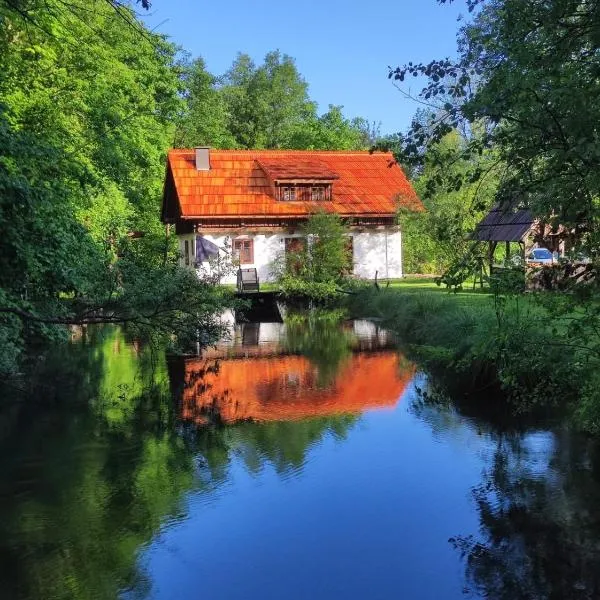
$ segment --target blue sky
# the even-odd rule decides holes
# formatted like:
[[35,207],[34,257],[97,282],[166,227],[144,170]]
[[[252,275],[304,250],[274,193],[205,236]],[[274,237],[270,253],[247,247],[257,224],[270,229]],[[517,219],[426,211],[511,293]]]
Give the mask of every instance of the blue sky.
[[406,130],[417,107],[414,103],[403,98],[387,78],[387,65],[395,66],[410,61],[424,61],[455,55],[456,49],[457,15],[467,13],[463,0],[450,5],[440,5],[434,0],[380,0],[376,2],[349,0],[305,0],[298,2],[263,0],[252,2],[240,0],[154,0],[150,13],[145,19],[148,25],[169,36],[194,56],[203,56],[211,73],[222,74],[229,68],[238,51],[247,53],[258,63],[269,50],[278,49],[295,58],[300,72],[308,82],[310,97],[318,102],[321,113],[331,104],[342,104],[348,117],[361,116],[380,123],[382,134]]

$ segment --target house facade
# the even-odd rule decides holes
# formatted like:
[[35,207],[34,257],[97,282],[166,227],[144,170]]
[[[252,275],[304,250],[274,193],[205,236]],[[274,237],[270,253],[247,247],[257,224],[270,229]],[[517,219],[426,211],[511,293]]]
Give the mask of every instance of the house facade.
[[[251,150],[213,150],[206,147],[188,150],[171,150],[168,155],[162,210],[162,222],[174,227],[179,243],[182,264],[192,268],[209,270],[215,268],[215,254],[232,255],[242,268],[256,267],[261,282],[273,281],[273,263],[287,251],[292,251],[304,242],[301,227],[312,213],[323,211],[338,213],[349,226],[348,246],[351,251],[353,275],[367,279],[402,278],[402,233],[396,223],[396,213],[399,207],[420,211],[423,206],[391,153],[375,152]],[[223,283],[235,283],[235,272],[223,277]]]

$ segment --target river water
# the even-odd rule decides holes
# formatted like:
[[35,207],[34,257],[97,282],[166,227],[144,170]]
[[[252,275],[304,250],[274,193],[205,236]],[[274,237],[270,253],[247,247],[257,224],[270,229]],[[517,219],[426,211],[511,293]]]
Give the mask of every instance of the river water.
[[597,445],[562,426],[517,428],[488,421],[483,415],[467,415],[434,392],[428,379],[396,350],[392,335],[365,321],[340,321],[330,314],[288,315],[285,323],[250,323],[234,326],[228,339],[198,355],[175,358],[130,340],[116,327],[81,331],[71,345],[48,355],[21,389],[5,388],[0,417],[0,599],[317,599],[600,598],[600,453]]

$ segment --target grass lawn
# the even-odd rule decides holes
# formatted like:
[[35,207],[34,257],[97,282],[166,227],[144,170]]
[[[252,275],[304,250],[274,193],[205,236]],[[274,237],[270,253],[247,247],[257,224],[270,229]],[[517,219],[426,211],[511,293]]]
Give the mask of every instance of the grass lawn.
[[[438,286],[435,282],[435,276],[425,277],[421,276],[417,277],[412,277],[409,275],[401,279],[391,279],[389,287],[399,288],[408,291],[424,291],[428,290],[448,293],[448,289],[443,285]],[[463,285],[463,289],[457,293],[463,293],[490,294],[489,286],[480,287],[478,283],[474,290],[472,280],[467,280]],[[380,282],[381,287],[385,287],[388,282]]]
[[[389,286],[387,281],[380,281],[379,284],[382,291],[386,290],[407,293],[431,293],[437,296],[446,296],[455,303],[465,306],[480,306],[490,300],[491,294],[488,286],[481,288],[478,286],[473,290],[472,281],[465,282],[464,289],[456,292],[450,291],[444,286],[438,286],[435,282],[435,276],[427,277],[414,277],[408,276],[401,279],[389,280]],[[260,290],[264,292],[277,291],[281,288],[278,283],[261,283]],[[234,284],[224,286],[233,290],[237,289]]]
[[[432,294],[446,296],[454,302],[463,306],[479,306],[490,303],[492,295],[488,286],[481,288],[478,286],[473,290],[472,281],[468,281],[463,285],[463,289],[455,292],[447,288],[443,285],[438,286],[435,282],[435,277],[412,277],[408,276],[401,279],[391,280],[388,289],[405,293],[419,293]],[[386,289],[387,282],[379,284],[382,289]]]

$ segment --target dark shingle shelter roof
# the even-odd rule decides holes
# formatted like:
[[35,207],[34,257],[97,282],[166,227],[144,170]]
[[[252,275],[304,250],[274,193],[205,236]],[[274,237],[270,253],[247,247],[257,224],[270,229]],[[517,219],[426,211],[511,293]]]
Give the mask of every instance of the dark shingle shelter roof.
[[478,241],[509,242],[516,242],[523,241],[531,229],[534,223],[533,217],[531,213],[528,209],[518,208],[505,204],[495,204],[486,216],[477,226],[471,238]]

